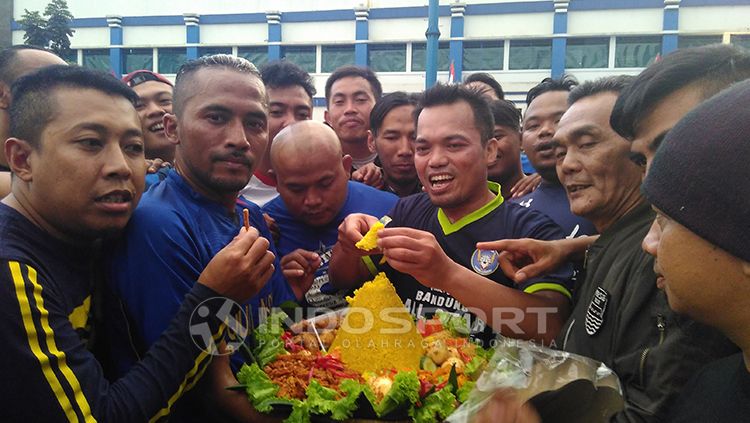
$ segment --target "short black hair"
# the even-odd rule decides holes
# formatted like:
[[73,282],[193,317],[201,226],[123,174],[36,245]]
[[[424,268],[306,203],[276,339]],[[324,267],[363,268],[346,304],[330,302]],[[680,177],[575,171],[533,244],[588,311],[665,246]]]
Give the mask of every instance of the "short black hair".
[[489,102],[489,104],[494,120],[494,126],[503,126],[511,128],[517,131],[520,131],[521,112],[514,103],[508,100],[501,99]]
[[469,89],[462,85],[456,84],[445,84],[439,83],[424,92],[422,98],[414,111],[415,123],[423,109],[437,106],[454,104],[462,101],[468,103],[473,112],[475,125],[480,134],[482,146],[486,145],[487,141],[493,137],[494,131],[494,120],[488,104],[476,91]]
[[599,78],[591,81],[587,81],[573,89],[568,96],[568,104],[569,106],[584,98],[607,92],[618,94],[622,92],[635,78],[634,76],[626,75],[616,75]]
[[370,129],[375,137],[380,129],[386,116],[394,109],[403,106],[412,106],[416,107],[419,102],[420,98],[418,94],[409,94],[402,91],[398,91],[386,95],[379,99],[373,108],[370,114]]
[[180,67],[176,75],[173,97],[173,111],[178,117],[181,115],[184,103],[189,97],[187,94],[192,86],[190,82],[195,73],[201,69],[208,68],[222,68],[238,72],[252,75],[262,80],[261,74],[253,63],[241,57],[237,57],[227,54],[216,54],[214,55],[204,56],[197,59],[187,61]]
[[302,87],[312,101],[316,91],[313,81],[309,73],[294,63],[285,59],[272,61],[266,64],[261,67],[260,71],[263,82],[266,87],[275,88],[285,88],[294,86],[298,86]]
[[614,107],[609,123],[615,131],[626,139],[632,139],[641,120],[650,113],[654,106],[671,94],[686,86],[694,84],[702,90],[703,99],[707,99],[735,82],[750,78],[750,52],[741,48],[726,44],[717,44],[692,48],[679,49],[647,67],[635,79],[620,95]]
[[488,73],[482,72],[477,72],[471,74],[464,79],[464,85],[467,85],[472,82],[480,82],[485,84],[491,87],[496,94],[499,99],[504,99],[504,92],[499,82]]
[[535,98],[545,93],[555,91],[562,91],[569,92],[579,84],[576,78],[571,75],[564,75],[560,78],[556,79],[549,77],[543,79],[540,83],[533,87],[527,92],[526,101],[527,108]]
[[10,85],[19,77],[18,71],[14,65],[19,52],[25,50],[33,50],[44,51],[51,54],[56,54],[53,52],[41,47],[29,45],[15,45],[0,51],[0,81]]
[[329,77],[326,82],[325,89],[325,93],[326,101],[330,101],[331,91],[333,85],[337,80],[348,77],[360,77],[368,81],[376,101],[382,96],[382,86],[375,73],[368,67],[350,65],[337,68]]
[[57,107],[53,91],[60,88],[87,89],[97,90],[107,95],[124,98],[134,105],[138,102],[138,95],[128,86],[108,73],[83,68],[76,66],[54,65],[39,69],[20,78],[15,82],[12,88],[13,101],[10,107],[10,136],[25,140],[33,147],[37,148],[41,147],[40,142],[41,134],[47,125],[54,117]]

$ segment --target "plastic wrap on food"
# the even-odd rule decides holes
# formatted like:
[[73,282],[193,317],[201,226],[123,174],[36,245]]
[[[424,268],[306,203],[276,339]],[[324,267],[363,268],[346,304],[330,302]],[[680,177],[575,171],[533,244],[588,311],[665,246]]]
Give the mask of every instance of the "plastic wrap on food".
[[606,422],[614,414],[623,409],[624,404],[621,387],[617,375],[602,363],[582,356],[541,346],[531,342],[508,339],[499,339],[493,355],[488,365],[477,381],[467,400],[452,414],[445,421],[453,423],[472,422],[474,417],[498,390],[513,390],[519,400],[530,402],[539,414],[544,422],[551,421],[558,423],[569,422]]

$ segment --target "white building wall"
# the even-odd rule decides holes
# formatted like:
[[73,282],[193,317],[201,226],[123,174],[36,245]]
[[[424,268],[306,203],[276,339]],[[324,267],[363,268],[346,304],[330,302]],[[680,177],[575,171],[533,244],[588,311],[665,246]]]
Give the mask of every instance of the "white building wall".
[[102,28],[99,27],[95,28],[76,28],[74,35],[71,39],[71,48],[108,48],[110,39],[109,29],[105,27]]
[[569,11],[568,16],[568,35],[574,35],[649,34],[661,34],[663,25],[663,9],[630,9],[595,11]]
[[[123,45],[128,46],[170,46],[185,45],[186,39],[186,31],[184,26],[175,26],[123,26]],[[107,35],[106,41],[109,39],[108,30],[105,28]]]
[[[268,26],[264,23],[258,24],[224,24],[200,25],[200,40],[202,45],[232,45],[263,44],[267,42],[268,36]],[[185,38],[185,28],[182,26],[183,36],[183,41]]]
[[355,39],[355,20],[349,21],[335,21],[322,23],[316,22],[288,22],[282,24],[282,41],[284,44],[291,43],[301,44],[320,43],[347,43],[352,44]]
[[736,32],[746,32],[750,31],[750,5],[746,6],[731,6],[715,7],[711,6],[701,7],[681,8],[679,15],[679,23],[680,33],[699,33]]
[[553,13],[520,13],[516,14],[475,16],[471,15],[465,17],[464,22],[464,38],[479,38],[528,37],[551,36],[553,29]]
[[[369,19],[369,40],[375,42],[390,41],[426,40],[425,32],[428,26],[427,18],[402,18],[400,19]],[[438,22],[441,40],[448,40],[450,37],[450,17],[440,17]]]

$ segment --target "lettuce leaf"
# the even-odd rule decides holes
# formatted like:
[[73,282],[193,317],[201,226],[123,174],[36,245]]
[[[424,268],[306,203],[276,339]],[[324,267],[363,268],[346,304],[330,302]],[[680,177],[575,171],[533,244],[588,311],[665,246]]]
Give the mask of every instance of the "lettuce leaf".
[[415,371],[401,371],[395,375],[392,386],[390,390],[379,404],[374,404],[372,397],[375,395],[367,395],[373,405],[373,407],[379,417],[386,415],[402,406],[406,406],[414,404],[419,400],[419,395],[420,383]]
[[472,381],[468,381],[463,384],[463,386],[457,390],[456,396],[459,402],[462,403],[466,402],[468,398],[470,393],[473,389],[476,383],[476,382]]
[[339,395],[335,390],[325,387],[315,380],[312,380],[306,391],[307,398],[306,402],[309,408],[310,413],[314,414],[325,415],[330,414],[333,420],[342,421],[351,418],[354,412],[357,408],[357,401],[365,386],[354,380],[346,379],[340,383],[339,390],[346,395],[338,399]]
[[421,407],[412,406],[409,411],[409,415],[415,423],[423,423],[441,421],[448,417],[456,408],[456,398],[449,389],[442,389],[427,396],[422,402]]
[[311,423],[310,414],[310,409],[309,404],[305,401],[294,400],[295,402],[292,407],[292,411],[289,417],[282,422],[284,423]]
[[459,315],[452,313],[439,310],[434,314],[440,321],[443,327],[450,332],[453,336],[468,337],[471,333],[467,319]]
[[287,315],[283,312],[277,312],[269,315],[266,321],[258,326],[253,332],[254,347],[253,354],[260,367],[264,367],[271,362],[280,354],[286,353],[281,336],[284,332],[283,322],[287,319]]
[[262,370],[256,362],[251,365],[243,365],[237,375],[237,379],[241,384],[245,385],[245,389],[249,399],[254,408],[260,412],[266,413],[272,411],[272,405],[268,403],[268,400],[275,399],[279,388]]

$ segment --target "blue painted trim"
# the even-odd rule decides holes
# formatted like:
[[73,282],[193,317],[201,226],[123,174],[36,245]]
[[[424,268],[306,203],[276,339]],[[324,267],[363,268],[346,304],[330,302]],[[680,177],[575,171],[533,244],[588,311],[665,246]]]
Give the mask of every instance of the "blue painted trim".
[[[416,6],[414,7],[406,7],[386,8],[370,9],[369,19],[388,19],[411,18],[424,18],[428,17],[428,6]],[[439,6],[439,16],[450,16],[450,6]]]
[[225,14],[203,15],[200,16],[200,20],[201,24],[236,24],[245,23],[249,24],[256,23],[266,23],[266,17],[265,13],[244,13],[242,14]]
[[196,25],[186,25],[186,43],[191,44],[196,44],[200,43],[200,27]]
[[553,34],[567,34],[567,13],[555,13],[553,20]]
[[[281,42],[282,40],[281,24],[274,23],[272,24],[268,23],[268,42]],[[269,44],[268,47],[268,61],[272,61],[281,59],[281,46]]]
[[111,27],[109,32],[110,38],[110,45],[122,45],[123,43],[123,31],[122,27]]
[[122,52],[122,48],[109,48],[110,64],[110,68],[112,72],[118,79],[122,77],[123,73]]
[[186,47],[186,60],[193,60],[198,58],[198,48],[199,47],[196,46],[192,47]]
[[[449,53],[450,59],[454,66],[454,81],[458,82],[462,80],[463,61],[463,40],[451,40]],[[450,32],[451,38],[462,38],[464,35],[464,17],[451,17],[451,30]]]
[[[369,66],[369,47],[367,43],[357,43],[355,46],[355,64],[359,66]],[[355,22],[355,39],[359,41],[365,41],[369,39],[369,20],[364,20]]]
[[663,16],[663,30],[678,30],[679,14],[679,9],[665,9]]
[[184,20],[182,16],[134,16],[132,17],[123,17],[122,22],[122,26],[154,26],[177,25],[184,25]]
[[567,39],[563,37],[552,38],[552,46],[551,69],[551,76],[554,78],[559,78],[564,74],[565,70],[566,46]]
[[327,103],[325,97],[316,97],[314,98],[313,99],[313,106],[316,107],[321,107],[325,108],[327,107]]
[[661,55],[664,56],[678,49],[678,34],[666,34],[662,36],[662,46]]
[[607,10],[626,9],[649,8],[663,8],[664,6],[663,0],[609,0],[605,1],[597,0],[572,0],[569,5],[569,10],[573,11],[594,10]]
[[[474,5],[470,4],[467,5],[465,11],[465,15],[482,15],[503,14],[526,13],[535,13],[550,12],[554,11],[554,5],[553,1],[542,1],[540,2],[520,2],[500,3],[478,4]],[[575,0],[571,2],[575,4]]]
[[350,21],[355,19],[354,9],[343,9],[339,10],[309,11],[285,12],[282,13],[282,22],[310,22],[333,21]]
[[750,5],[750,1],[746,0],[682,0],[680,6],[681,7],[711,6],[746,6]]

